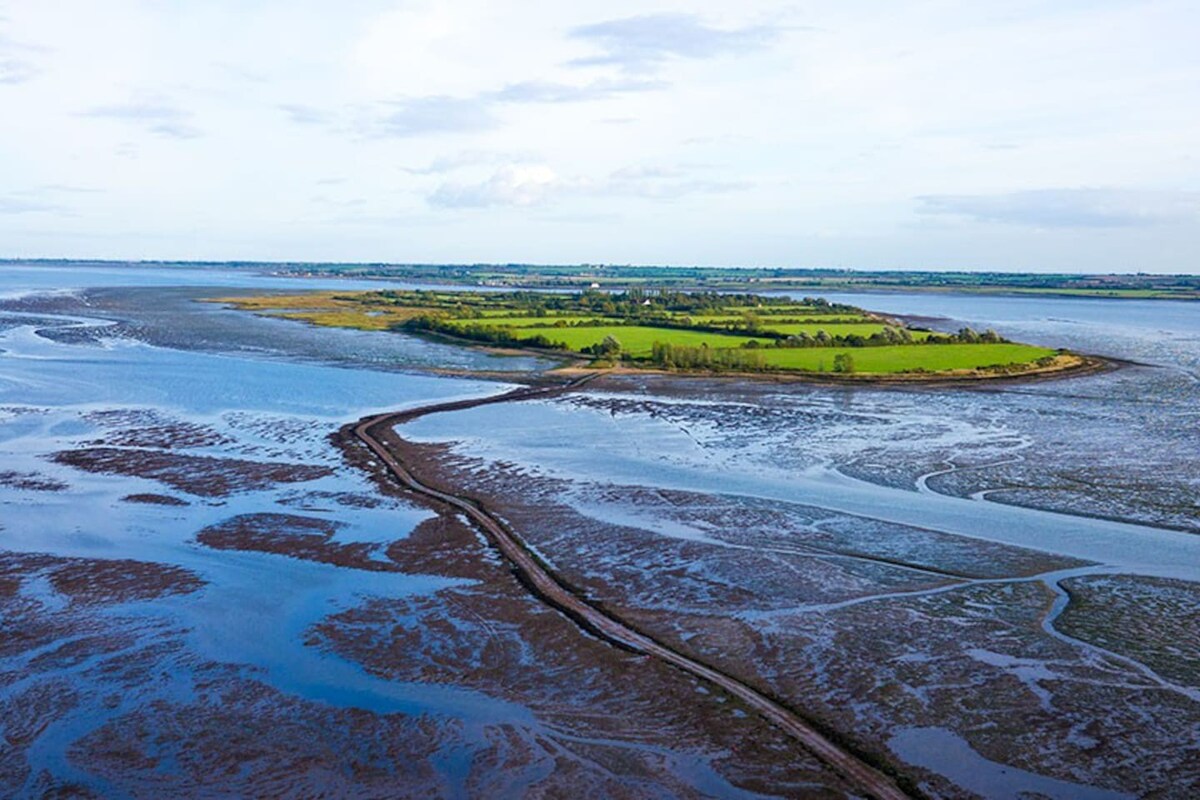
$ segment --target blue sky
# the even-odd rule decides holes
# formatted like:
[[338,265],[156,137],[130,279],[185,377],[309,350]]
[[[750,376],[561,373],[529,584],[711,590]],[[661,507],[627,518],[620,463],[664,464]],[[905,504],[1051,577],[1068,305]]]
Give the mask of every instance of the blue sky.
[[811,3],[625,2],[195,2],[26,0],[0,4],[0,256],[450,262],[633,263],[1162,272],[1200,272],[1200,8],[1194,1],[826,2]]

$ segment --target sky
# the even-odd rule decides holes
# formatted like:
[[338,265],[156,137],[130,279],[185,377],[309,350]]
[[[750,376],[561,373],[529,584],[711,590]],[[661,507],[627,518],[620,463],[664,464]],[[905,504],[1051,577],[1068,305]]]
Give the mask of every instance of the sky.
[[911,0],[573,2],[229,0],[0,1],[0,257],[463,263],[587,263],[1107,272],[1200,272],[1200,5],[1193,0]]

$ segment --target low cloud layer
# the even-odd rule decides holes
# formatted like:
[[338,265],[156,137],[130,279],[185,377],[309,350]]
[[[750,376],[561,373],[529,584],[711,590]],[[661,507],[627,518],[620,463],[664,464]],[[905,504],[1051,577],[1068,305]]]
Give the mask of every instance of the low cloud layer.
[[599,79],[582,83],[536,80],[514,82],[497,89],[466,96],[433,95],[396,98],[364,108],[333,111],[300,104],[281,104],[277,107],[294,124],[327,126],[339,130],[352,118],[351,128],[366,136],[407,138],[442,134],[483,132],[500,127],[499,112],[504,106],[574,104],[616,98],[625,94],[666,90],[669,85],[661,81],[622,78],[618,79]]
[[329,125],[333,120],[332,115],[326,111],[302,104],[292,104],[284,103],[277,107],[285,113],[291,122],[302,125]]
[[615,65],[631,72],[651,71],[669,58],[701,59],[742,54],[762,49],[777,39],[781,33],[777,28],[760,25],[737,28],[721,28],[708,25],[696,15],[683,13],[660,13],[620,18],[576,27],[569,33],[573,38],[590,43],[600,50],[600,54],[576,59],[572,63],[578,66],[594,66]]
[[582,84],[575,84],[538,80],[524,81],[507,85],[502,89],[483,98],[500,103],[576,103],[615,97],[621,94],[662,90],[669,87],[664,81],[624,79],[601,79]]
[[721,194],[749,189],[753,184],[749,182],[715,179],[695,174],[693,170],[677,167],[625,167],[602,177],[562,176],[544,164],[507,164],[494,171],[488,178],[477,182],[445,181],[427,198],[430,205],[444,209],[537,206],[569,196],[592,198],[635,198],[655,200],[670,200],[690,195]]
[[497,122],[488,104],[473,98],[460,98],[445,96],[428,96],[398,99],[382,105],[379,113],[365,124],[364,129],[368,134],[378,136],[407,137],[434,134],[482,132],[496,127]]
[[931,195],[918,198],[918,211],[923,214],[954,215],[985,223],[999,223],[1046,228],[1102,228],[1148,226],[1200,220],[1200,192],[1170,191],[1144,191],[1108,188],[1057,188],[1023,191],[990,195]]
[[5,19],[0,15],[0,86],[13,86],[26,83],[33,80],[43,73],[43,69],[38,62],[47,56],[47,48],[10,38],[3,30]]
[[24,83],[36,77],[40,71],[31,61],[11,57],[9,58],[0,58],[0,84],[7,84],[12,85]]
[[58,206],[18,196],[0,196],[0,215],[17,215],[61,210]]
[[135,101],[94,106],[82,112],[80,116],[121,121],[134,124],[157,136],[178,139],[193,139],[202,135],[201,130],[192,124],[192,114],[162,100],[133,100]]

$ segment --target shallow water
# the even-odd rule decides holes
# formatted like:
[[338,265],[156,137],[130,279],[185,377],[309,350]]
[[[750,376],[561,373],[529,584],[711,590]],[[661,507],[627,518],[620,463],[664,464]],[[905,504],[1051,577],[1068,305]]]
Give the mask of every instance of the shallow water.
[[[169,605],[176,620],[193,628],[200,650],[213,659],[266,666],[283,688],[305,696],[387,708],[396,689],[380,681],[373,684],[379,696],[370,701],[365,677],[331,660],[322,664],[298,641],[303,630],[359,592],[380,595],[433,591],[447,583],[438,579],[356,573],[266,555],[209,551],[191,541],[196,531],[233,515],[273,509],[294,487],[239,495],[180,508],[137,505],[118,501],[125,494],[162,491],[156,480],[91,475],[45,461],[48,454],[104,434],[88,415],[118,409],[148,411],[208,426],[231,441],[217,446],[189,449],[194,455],[237,456],[268,451],[271,459],[338,465],[325,439],[341,425],[370,412],[440,399],[491,393],[496,386],[468,381],[166,349],[124,339],[99,346],[67,346],[39,337],[33,327],[15,327],[0,335],[0,449],[6,469],[52,476],[71,487],[65,492],[46,494],[0,486],[4,515],[0,541],[6,549],[59,555],[146,559],[188,567],[211,584],[200,598]],[[340,541],[390,541],[401,538],[429,513],[392,505],[382,509],[336,508]],[[351,474],[339,473],[305,485],[306,490],[324,492],[372,492],[368,482]],[[256,434],[258,425],[282,425],[303,431],[284,444]],[[460,708],[487,706],[477,698],[455,704]],[[228,623],[229,608],[251,609]]]
[[1031,795],[1059,800],[1124,800],[1134,795],[1089,787],[1071,782],[1053,779],[990,761],[973,750],[967,742],[950,731],[938,728],[911,728],[898,733],[889,743],[891,748],[904,759],[952,777],[960,786],[993,800],[1020,800]]
[[[758,459],[747,464],[744,449],[727,449],[712,441],[700,444],[674,423],[638,415],[617,419],[602,410],[585,410],[560,402],[529,402],[507,406],[504,427],[495,426],[495,412],[485,407],[420,419],[403,427],[404,436],[422,441],[455,440],[462,452],[493,461],[513,462],[527,470],[555,478],[763,498],[804,505],[1100,562],[1123,571],[1200,581],[1200,536],[1145,526],[880,486],[839,474],[835,462],[796,470],[770,467]],[[590,443],[587,449],[571,446],[581,441]]]
[[10,298],[37,291],[70,292],[85,288],[122,287],[189,287],[261,288],[274,290],[359,289],[416,288],[412,284],[396,281],[271,276],[263,267],[201,267],[184,265],[124,264],[105,263],[91,264],[0,263],[0,298]]
[[[375,495],[367,479],[344,468],[326,438],[345,423],[375,411],[494,392],[501,385],[398,372],[405,343],[413,353],[427,352],[426,342],[392,342],[385,370],[349,367],[364,356],[322,363],[309,352],[288,357],[286,342],[268,349],[246,348],[245,337],[212,335],[230,327],[234,313],[167,294],[162,299],[191,314],[221,319],[221,325],[198,325],[210,338],[188,349],[157,346],[128,336],[105,338],[113,319],[138,318],[137,310],[93,318],[72,314],[5,312],[0,341],[0,469],[64,483],[63,491],[31,491],[20,486],[0,485],[0,547],[10,551],[109,559],[130,558],[186,567],[208,583],[199,594],[120,606],[121,619],[142,621],[139,629],[180,628],[193,657],[236,665],[287,694],[327,704],[392,713],[448,715],[468,722],[528,722],[531,715],[522,707],[465,689],[393,682],[373,677],[358,666],[303,645],[306,630],[332,612],[354,605],[360,598],[428,594],[460,582],[444,578],[349,570],[267,554],[211,550],[193,539],[199,530],[239,514],[283,511],[333,519],[342,525],[332,541],[386,543],[402,538],[431,513],[389,500],[377,508],[358,508],[317,500],[298,512],[290,503],[299,493]],[[115,434],[103,414],[146,414],[207,428],[220,442],[187,448],[188,454],[328,466],[332,474],[318,480],[213,498],[191,497],[184,507],[122,503],[123,495],[163,492],[164,487],[153,479],[85,473],[47,460],[51,454]],[[33,269],[0,269],[0,295],[13,300],[51,286],[59,296],[80,295],[92,285],[174,286],[179,284],[277,287],[273,279],[203,270]],[[192,692],[184,670],[166,663],[180,677],[113,709],[89,703],[68,720],[51,726],[31,751],[31,765],[109,791],[63,759],[66,746],[126,710],[149,702],[184,701]],[[95,328],[98,339],[68,344],[45,334],[74,326]],[[50,610],[64,603],[48,586],[32,582],[34,597]],[[313,331],[282,321],[252,320],[259,331],[273,326],[306,336]],[[81,689],[100,693],[103,686],[77,669],[72,672]],[[340,332],[321,338],[325,349],[348,346]],[[21,681],[0,688],[0,697],[18,695],[26,686]],[[310,288],[306,282],[291,280],[288,288]]]
[[[208,288],[360,288],[359,283],[272,279],[244,270],[0,267],[0,414],[0,470],[64,483],[63,492],[0,484],[0,549],[95,558],[132,558],[186,567],[209,583],[199,594],[121,605],[119,616],[186,632],[187,647],[197,658],[237,665],[285,694],[333,706],[462,720],[469,730],[498,721],[538,726],[527,707],[461,687],[389,681],[303,643],[307,631],[324,617],[371,597],[424,596],[458,583],[438,576],[364,572],[261,553],[213,550],[195,542],[197,532],[238,514],[302,513],[343,523],[334,541],[382,544],[407,536],[430,513],[389,499],[374,508],[340,505],[327,497],[377,495],[368,479],[345,467],[326,439],[338,426],[372,412],[502,391],[506,385],[421,374],[420,368],[444,364],[466,369],[534,369],[547,364],[535,359],[504,359],[393,334],[319,329],[193,302]],[[1150,364],[1086,378],[970,390],[768,387],[747,394],[699,381],[681,395],[652,382],[575,397],[487,407],[424,418],[403,427],[405,437],[454,442],[463,455],[583,487],[627,486],[776,501],[1074,557],[1097,564],[1101,573],[1146,574],[1200,582],[1200,432],[1200,306],[1185,303],[902,295],[834,297],[882,311],[941,317],[938,326],[994,327],[1007,336],[1113,355]],[[213,442],[187,447],[188,454],[329,467],[329,476],[213,497],[187,495],[187,507],[132,504],[120,499],[135,493],[185,494],[150,478],[89,473],[51,461],[48,456],[119,434],[104,411],[153,415],[213,431]],[[120,794],[64,757],[70,743],[133,707],[190,696],[185,665],[167,660],[170,679],[111,708],[94,699],[36,741],[30,751],[34,765],[109,793]],[[614,525],[655,530],[664,538],[705,544],[709,531],[655,516],[652,509],[597,503],[587,490],[563,496],[578,512]],[[972,787],[965,763],[994,771],[963,740],[936,742],[914,735],[891,742],[899,756]],[[694,785],[720,797],[740,794],[699,757],[685,763]],[[993,782],[995,792],[1038,791],[1065,796],[1065,785],[1032,773],[1008,773],[1015,783]],[[25,586],[49,610],[65,603],[48,583]],[[470,752],[447,752],[438,768],[461,778]],[[81,668],[63,672],[87,693],[104,688]],[[0,700],[23,688],[0,685]],[[1047,495],[1027,486],[1062,485]],[[932,752],[958,754],[943,764]],[[1151,484],[1165,495],[1149,503]]]

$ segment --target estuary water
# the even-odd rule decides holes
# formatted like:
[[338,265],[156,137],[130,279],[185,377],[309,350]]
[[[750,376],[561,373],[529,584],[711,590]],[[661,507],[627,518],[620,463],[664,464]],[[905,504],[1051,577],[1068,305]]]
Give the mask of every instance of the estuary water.
[[[189,650],[213,662],[240,665],[285,694],[344,708],[447,717],[471,726],[500,722],[538,726],[527,707],[453,685],[389,681],[304,644],[305,632],[325,617],[369,597],[430,596],[458,579],[350,570],[263,553],[216,550],[198,544],[197,532],[236,516],[297,510],[336,522],[336,543],[377,545],[405,537],[431,513],[396,500],[349,502],[379,496],[367,478],[346,467],[327,438],[343,424],[374,412],[502,391],[506,384],[430,374],[433,367],[502,371],[545,368],[538,359],[497,357],[395,334],[316,329],[291,321],[255,317],[195,300],[231,289],[382,288],[380,283],[275,278],[247,270],[0,265],[0,483],[0,550],[58,556],[149,561],[186,567],[208,583],[199,595],[124,605],[119,612],[185,630]],[[451,443],[462,456],[581,486],[637,487],[776,501],[1080,559],[1105,572],[1200,581],[1200,303],[888,294],[830,297],[874,310],[932,318],[932,326],[994,328],[1010,338],[1123,358],[1139,364],[1089,377],[971,389],[768,386],[744,390],[721,383],[687,379],[684,392],[650,380],[558,400],[492,406],[423,418],[403,427],[406,438]],[[321,477],[209,495],[146,472],[89,473],[63,463],[54,454],[97,446],[127,447],[148,427],[166,436],[199,436],[185,448],[190,456],[324,468]],[[81,668],[64,670],[86,699],[76,712],[47,726],[28,756],[33,767],[119,797],[121,792],[67,757],[71,744],[132,709],[187,698],[195,691],[180,666],[161,665],[172,677],[112,704],[105,680]],[[647,528],[666,538],[681,535],[640,510],[609,505],[610,522]],[[714,796],[742,794],[701,759],[688,772]],[[1005,782],[1006,790],[1067,796],[1070,787],[1031,774],[1028,787]],[[462,753],[441,765],[454,795],[464,796]],[[581,514],[602,518],[607,511],[583,495],[567,498]],[[124,497],[167,493],[184,505],[140,504]],[[33,598],[50,606],[64,601],[43,585]],[[0,686],[0,702],[28,688],[18,682]],[[0,669],[16,674],[23,664],[0,661]]]

